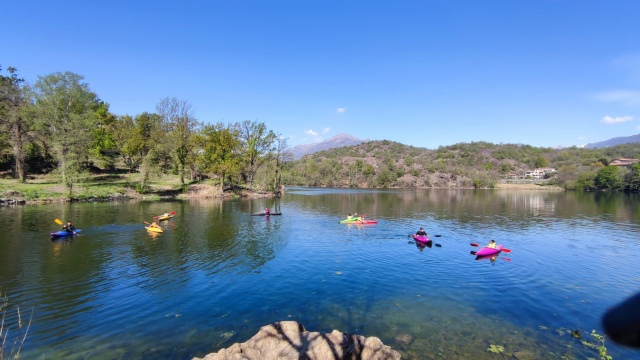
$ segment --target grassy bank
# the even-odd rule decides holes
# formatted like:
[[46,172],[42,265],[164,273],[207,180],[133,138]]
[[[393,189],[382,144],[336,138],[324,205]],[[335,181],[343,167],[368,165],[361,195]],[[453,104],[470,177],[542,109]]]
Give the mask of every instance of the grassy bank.
[[[163,196],[174,196],[182,192],[178,176],[170,175],[149,183],[148,191],[143,194],[136,192],[137,174],[115,173],[113,174],[95,174],[87,175],[79,179],[72,189],[71,200],[80,201],[108,199],[147,198],[159,198]],[[23,200],[31,203],[44,202],[69,201],[69,189],[61,184],[58,177],[50,175],[32,177],[25,183],[21,183],[13,179],[0,179],[0,199]]]
[[264,197],[273,196],[274,194],[266,191],[254,190],[238,187],[222,192],[217,184],[210,180],[190,183],[184,189],[177,175],[167,175],[149,182],[143,193],[139,192],[138,174],[120,173],[112,173],[108,174],[94,174],[83,176],[74,187],[70,198],[68,188],[60,184],[60,178],[50,175],[32,177],[25,183],[21,183],[13,179],[0,178],[0,199],[32,204],[53,202],[140,199],[153,200],[171,198],[223,198],[246,197]]

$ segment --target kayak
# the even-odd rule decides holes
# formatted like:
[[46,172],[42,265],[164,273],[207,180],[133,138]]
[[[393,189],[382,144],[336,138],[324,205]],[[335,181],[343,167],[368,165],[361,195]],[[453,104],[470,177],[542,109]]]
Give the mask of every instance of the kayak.
[[282,213],[253,213],[249,215],[253,216],[267,216],[282,215]]
[[498,256],[497,254],[494,254],[492,255],[476,256],[475,260],[491,260],[492,262],[496,260]]
[[75,232],[69,232],[65,230],[55,231],[57,232],[51,232],[50,235],[53,238],[58,238],[63,237],[72,236],[80,232],[81,230],[76,229]]
[[151,227],[145,227],[147,230],[148,231],[150,232],[163,233],[163,230],[161,228]]
[[358,224],[376,224],[379,222],[376,220],[361,220],[356,222]]
[[361,216],[356,218],[348,220],[347,219],[339,221],[340,223],[345,224],[376,224],[379,222],[376,220],[366,220],[368,219],[362,220]]
[[174,215],[169,214],[171,215],[166,215],[158,216],[158,221],[161,221],[168,220],[174,216]]
[[422,235],[414,235],[416,234],[412,235],[412,238],[417,241],[423,243],[428,243],[433,241],[426,236]]
[[344,219],[339,221],[339,223],[359,223],[361,221],[361,217],[354,217],[350,219]]
[[476,252],[476,255],[480,257],[495,255],[501,252],[502,250],[502,245],[499,245],[495,248],[493,248],[485,247],[480,250]]

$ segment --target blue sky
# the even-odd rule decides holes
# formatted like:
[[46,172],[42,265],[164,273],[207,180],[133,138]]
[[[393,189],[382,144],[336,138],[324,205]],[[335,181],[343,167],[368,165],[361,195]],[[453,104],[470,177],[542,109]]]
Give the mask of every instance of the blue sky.
[[153,111],[160,99],[167,96],[189,101],[198,119],[208,123],[253,120],[265,123],[268,128],[289,138],[289,145],[313,143],[344,132],[363,139],[390,140],[430,149],[462,142],[518,143],[549,147],[581,145],[640,133],[640,1],[543,0],[431,1],[307,1],[303,0],[149,1],[49,1],[11,0],[3,2],[0,29],[0,66],[14,66],[28,83],[34,83],[38,76],[67,71],[83,75],[90,88],[119,115]]

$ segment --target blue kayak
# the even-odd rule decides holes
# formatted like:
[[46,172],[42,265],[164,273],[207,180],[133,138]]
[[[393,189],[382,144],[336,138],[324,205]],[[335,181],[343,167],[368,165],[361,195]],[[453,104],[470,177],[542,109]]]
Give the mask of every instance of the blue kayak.
[[69,232],[65,230],[55,231],[57,232],[51,232],[50,235],[53,238],[57,238],[69,236],[72,236],[80,232],[82,230],[76,229],[75,232]]

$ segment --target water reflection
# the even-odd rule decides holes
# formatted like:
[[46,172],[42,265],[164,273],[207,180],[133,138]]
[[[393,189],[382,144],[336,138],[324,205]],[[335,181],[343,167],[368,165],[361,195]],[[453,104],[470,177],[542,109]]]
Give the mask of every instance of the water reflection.
[[[640,210],[635,195],[598,196],[579,193],[437,190],[336,191],[328,188],[286,192],[282,199],[194,200],[189,201],[68,204],[0,209],[0,285],[21,308],[36,308],[34,323],[23,352],[25,358],[167,358],[188,359],[249,338],[264,324],[293,318],[313,330],[329,332],[335,330],[379,337],[387,344],[400,350],[405,358],[423,358],[442,353],[441,357],[491,358],[485,348],[499,339],[510,353],[524,349],[535,358],[588,357],[590,349],[582,350],[552,331],[579,322],[583,328],[599,329],[599,314],[639,286]],[[469,242],[486,242],[492,238],[509,244],[515,254],[511,266],[485,266],[511,260],[502,256],[483,262],[469,260]],[[71,219],[83,229],[83,235],[66,242],[50,242],[47,237],[55,218]],[[176,210],[176,216],[161,225],[166,232],[156,238],[147,233],[142,222],[169,209]],[[423,227],[436,236],[428,246],[408,244],[407,230]],[[353,211],[381,220],[378,225],[338,224],[336,220]],[[248,215],[266,207],[283,212],[282,216],[266,218]],[[491,303],[500,298],[501,312],[488,311],[481,305]],[[401,335],[411,335],[414,340],[404,345],[395,341]],[[630,357],[624,349],[610,347],[613,355]],[[599,257],[593,257],[593,243],[601,245]]]

